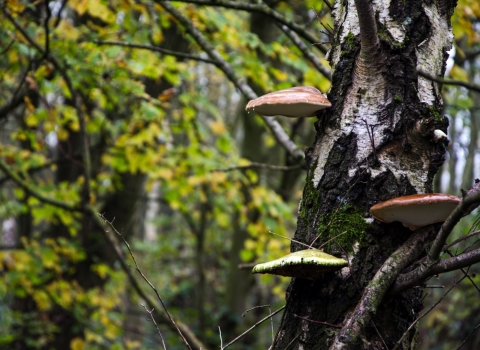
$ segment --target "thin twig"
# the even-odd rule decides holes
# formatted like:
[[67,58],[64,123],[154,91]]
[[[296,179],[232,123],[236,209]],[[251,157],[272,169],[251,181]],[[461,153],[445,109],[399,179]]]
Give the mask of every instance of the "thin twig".
[[[142,289],[127,263],[122,249],[115,235],[110,231],[104,229],[105,222],[103,221],[92,206],[88,205],[86,208],[92,216],[95,222],[101,230],[102,233],[105,239],[111,246],[123,270],[126,274],[129,282],[140,298],[146,301],[146,304],[153,308],[156,304],[154,300],[147,295]],[[195,348],[200,348],[204,350],[208,349],[195,335],[187,325],[180,321],[177,321],[176,325],[172,324],[169,319],[164,315],[158,312],[158,316],[161,317],[161,321],[171,328],[174,333],[177,329],[177,325],[181,329],[184,335]]]
[[[480,290],[479,288],[476,284],[475,282],[468,274],[465,270],[464,268],[460,268],[460,269],[462,272],[468,279],[473,285],[480,294]],[[450,255],[452,257],[454,257],[454,255],[448,250],[445,252]]]
[[251,269],[258,263],[242,263],[237,265],[238,269]]
[[60,8],[57,15],[57,18],[56,18],[54,23],[53,26],[55,28],[59,25],[61,18],[62,11],[63,11],[68,1],[69,0],[63,0],[60,6]]
[[26,191],[28,192],[28,194],[36,198],[42,202],[60,208],[70,211],[75,211],[80,212],[84,210],[80,207],[73,205],[54,199],[47,197],[36,190],[33,186],[29,184],[25,181],[17,174],[9,168],[7,164],[5,164],[0,158],[0,170],[4,171],[7,176],[18,185]]
[[[274,341],[274,329],[273,318],[272,316],[270,317],[271,325],[271,329],[272,341],[272,345]],[[270,315],[272,312],[271,313],[271,308],[269,305],[269,311]]]
[[336,240],[334,240],[335,242],[340,248],[343,252],[347,261],[350,271],[350,273],[351,275],[357,290],[359,294],[361,294],[361,290],[358,284],[354,275],[352,266],[351,266],[347,252],[344,249]]
[[270,345],[269,350],[274,348],[279,338],[282,326],[285,319],[288,308],[287,309],[289,301],[288,295],[287,293],[286,301],[285,310],[282,314],[279,324],[277,328],[277,331],[271,346]]
[[151,319],[155,326],[161,339],[163,346],[164,349],[166,350],[166,347],[163,336],[162,335],[158,326],[158,325],[155,320],[153,314],[154,309],[153,308],[149,311],[145,305],[140,303],[140,304],[149,314],[151,318]]
[[475,84],[470,83],[457,80],[446,79],[444,78],[433,76],[425,72],[421,71],[417,71],[418,75],[435,82],[446,85],[452,85],[464,87],[470,90],[480,93],[480,86]]
[[375,314],[383,299],[389,289],[402,271],[416,260],[423,250],[425,244],[430,240],[432,227],[427,226],[416,231],[394,252],[389,256],[375,274],[373,278],[364,289],[362,296],[355,309],[345,323],[341,331],[336,334],[333,348],[337,349],[346,346],[353,346],[364,333],[365,328],[370,322],[372,315]]
[[300,331],[289,343],[286,347],[285,350],[288,350],[292,344],[296,341],[303,332],[304,331]]
[[309,322],[316,323],[329,326],[330,327],[340,329],[342,328],[342,326],[333,324],[326,322],[313,320],[305,317],[299,316],[295,314],[294,313],[294,317],[305,320]]
[[377,334],[380,338],[383,344],[387,350],[389,350],[389,349],[385,341],[381,335],[374,322],[372,318],[371,322],[375,329]]
[[301,51],[305,58],[307,58],[314,66],[326,79],[331,80],[331,73],[330,69],[324,66],[319,59],[305,44],[297,35],[294,31],[290,30],[287,26],[283,25],[279,25],[279,27],[297,47]]
[[330,10],[331,11],[333,11],[333,7],[329,2],[328,0],[323,0],[323,1],[327,6]]
[[465,339],[456,350],[458,350],[463,347],[463,344],[464,346],[466,342],[475,331],[480,328],[480,324],[478,324]]
[[90,190],[91,168],[91,159],[89,151],[89,143],[88,134],[86,130],[86,124],[84,114],[82,109],[79,105],[79,101],[77,97],[77,93],[67,72],[57,59],[48,52],[43,49],[37,42],[30,37],[26,31],[12,16],[8,10],[5,7],[3,13],[14,26],[24,37],[42,56],[44,58],[53,64],[53,65],[59,72],[66,84],[69,91],[75,107],[79,121],[80,129],[80,133],[82,137],[82,145],[83,147],[82,152],[84,164],[84,174],[85,178],[82,197],[85,203],[90,203]]
[[304,164],[299,164],[301,163],[291,166],[282,166],[259,163],[253,162],[249,164],[244,166],[236,166],[220,169],[222,168],[210,170],[212,171],[210,172],[217,172],[215,171],[224,172],[229,172],[235,170],[245,170],[258,168],[263,169],[277,171],[291,171],[295,170],[302,169],[304,168]]
[[[265,305],[262,305],[253,307],[245,311],[242,315],[242,317],[245,317],[247,313],[251,311],[259,308],[268,307],[270,315],[271,313],[271,308],[269,304]],[[274,330],[273,321],[273,317],[270,317],[271,322],[272,338],[272,344],[274,340]]]
[[480,230],[479,230],[471,233],[456,240],[455,240],[449,244],[444,246],[442,249],[444,251],[448,250],[450,248],[454,245],[458,243],[468,239],[472,237],[473,236],[480,234]]
[[480,184],[475,184],[468,192],[463,198],[461,202],[450,215],[443,224],[440,229],[430,249],[428,256],[430,261],[434,261],[438,260],[439,256],[446,241],[453,229],[463,216],[475,209],[474,205],[478,205],[480,202]]
[[225,349],[223,347],[223,341],[222,337],[221,330],[220,326],[218,326],[220,340],[221,344],[220,343],[220,348],[221,350]]
[[175,327],[178,333],[186,345],[191,350],[191,347],[185,338],[183,334],[176,324],[159,294],[159,293],[155,286],[149,281],[140,268],[132,251],[129,244],[121,233],[114,227],[113,223],[105,218],[103,214],[98,214],[99,217],[120,237],[127,248],[131,257],[134,262],[136,271],[140,274],[143,279],[150,287],[155,293],[161,305],[170,321]]
[[250,332],[255,328],[281,311],[286,307],[284,306],[264,318],[256,323],[254,325],[238,336],[233,340],[225,345],[223,348],[224,349],[225,349],[230,346]]
[[412,271],[398,277],[395,284],[390,291],[392,294],[396,294],[414,286],[421,284],[427,279],[432,276],[451,271],[458,270],[480,262],[480,248],[472,251],[449,258],[443,259],[432,265],[425,267],[426,263],[424,263],[418,268]]
[[454,283],[445,293],[430,309],[416,319],[414,321],[408,328],[397,342],[395,346],[392,350],[396,350],[400,345],[403,339],[414,325],[420,320],[434,309],[449,293],[453,288],[466,278],[466,276],[463,276],[459,281]]
[[329,243],[339,237],[347,233],[347,231],[345,231],[331,238],[325,242],[321,245],[320,246],[318,249],[321,249]]
[[[210,58],[217,62],[216,65],[225,75],[240,91],[245,97],[251,100],[256,99],[257,96],[253,89],[243,80],[238,78],[236,73],[232,66],[225,61],[203,34],[203,33],[196,28],[187,17],[169,2],[156,0],[164,9],[168,12],[180,23],[185,27],[186,32],[190,34],[201,48],[210,56]],[[290,138],[278,121],[277,121],[272,117],[261,116],[266,125],[267,125],[278,142],[296,159],[304,159],[304,153]]]
[[[199,5],[203,5],[216,6],[235,9],[244,11],[261,13],[288,27],[306,40],[312,44],[319,41],[311,34],[303,28],[294,22],[289,20],[278,12],[263,3],[244,2],[223,0],[177,0],[175,1],[186,3],[191,3]],[[327,54],[328,48],[320,46],[319,49],[323,54]],[[155,2],[162,4],[168,0],[155,0]]]
[[281,235],[277,234],[272,231],[268,231],[269,233],[280,237],[286,239],[290,241],[307,247],[308,248],[312,249],[316,249],[317,248],[313,248],[306,244],[291,238]]
[[194,60],[216,65],[218,62],[213,60],[185,53],[170,50],[162,48],[156,46],[139,44],[117,41],[105,41],[95,40],[94,43],[98,45],[120,46],[130,48],[142,49],[157,52],[176,57]]
[[256,306],[246,310],[242,315],[242,317],[245,317],[247,313],[256,309],[266,307],[270,308],[270,305],[268,304],[266,305],[262,305]]
[[47,58],[49,55],[50,51],[49,32],[49,27],[48,23],[50,19],[51,15],[51,12],[49,6],[49,0],[45,0],[44,5],[45,7],[46,17],[44,21],[45,39],[45,46],[43,56],[43,58]]

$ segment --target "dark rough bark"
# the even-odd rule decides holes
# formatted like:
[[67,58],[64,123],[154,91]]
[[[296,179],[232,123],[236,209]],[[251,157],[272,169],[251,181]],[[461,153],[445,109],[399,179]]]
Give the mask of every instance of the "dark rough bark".
[[[316,125],[317,135],[315,143],[305,154],[309,170],[300,208],[295,240],[309,244],[316,239],[314,246],[318,247],[330,238],[347,231],[334,243],[325,248],[328,253],[346,258],[346,251],[353,270],[353,276],[348,267],[338,272],[328,273],[320,280],[314,282],[293,278],[286,294],[287,306],[274,349],[338,349],[373,349],[392,348],[416,317],[422,308],[420,288],[409,290],[394,296],[387,294],[358,339],[351,341],[349,336],[334,341],[339,329],[299,318],[295,315],[343,327],[362,296],[364,289],[387,258],[409,238],[412,232],[398,223],[386,225],[372,220],[368,211],[371,206],[377,202],[408,194],[432,192],[434,175],[444,160],[445,144],[433,142],[433,130],[439,129],[445,132],[449,122],[442,115],[442,102],[439,88],[417,76],[417,69],[430,69],[435,74],[443,74],[451,39],[449,35],[450,19],[455,3],[451,1],[377,1],[373,4],[380,45],[375,61],[363,60],[360,54],[361,43],[353,0],[337,1],[335,6],[336,40],[328,57],[334,69],[331,92],[327,95],[333,106],[319,115]],[[415,345],[416,330],[412,330],[402,343],[401,348],[408,349]],[[305,249],[301,245],[292,243],[291,251]],[[436,40],[442,34],[444,41]]]

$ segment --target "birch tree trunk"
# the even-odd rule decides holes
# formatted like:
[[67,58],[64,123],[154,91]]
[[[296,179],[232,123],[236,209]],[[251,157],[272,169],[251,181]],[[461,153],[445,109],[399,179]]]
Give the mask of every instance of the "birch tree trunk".
[[[400,224],[383,224],[370,218],[369,208],[377,202],[404,195],[432,192],[433,177],[444,161],[446,142],[433,139],[435,129],[445,132],[449,122],[442,114],[441,87],[419,76],[417,70],[443,76],[452,38],[450,19],[457,1],[443,0],[348,0],[336,1],[334,10],[335,26],[334,41],[328,57],[333,69],[332,87],[328,95],[333,107],[320,114],[316,125],[317,135],[314,145],[305,152],[309,170],[299,213],[295,240],[317,247],[330,240],[323,249],[328,253],[348,259],[352,267],[326,274],[315,282],[293,278],[286,293],[287,305],[273,349],[392,349],[422,309],[422,288],[414,288],[393,296],[387,292],[398,274],[423,255],[438,225],[414,233]],[[414,326],[399,344],[401,349],[414,348],[417,331]],[[292,242],[291,251],[303,250],[305,246]]]

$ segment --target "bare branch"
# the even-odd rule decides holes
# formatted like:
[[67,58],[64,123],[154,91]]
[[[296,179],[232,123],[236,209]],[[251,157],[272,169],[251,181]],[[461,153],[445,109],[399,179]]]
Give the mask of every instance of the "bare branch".
[[61,19],[61,15],[68,1],[69,0],[62,0],[60,7],[59,11],[58,9],[57,17],[53,25],[54,29],[55,28],[59,25]]
[[467,267],[480,262],[480,248],[479,248],[472,251],[449,258],[441,260],[435,264],[429,267],[424,267],[424,264],[419,268],[403,275],[399,276],[394,286],[390,292],[394,294],[401,292],[416,285],[420,285],[427,279],[435,275]]
[[25,181],[16,173],[9,168],[7,164],[5,164],[0,158],[0,168],[9,178],[26,191],[28,192],[28,194],[40,200],[41,202],[52,205],[56,207],[64,209],[70,211],[75,211],[80,212],[84,210],[79,207],[54,199],[47,197],[37,190],[30,184]]
[[151,319],[155,326],[161,339],[163,346],[164,349],[166,350],[166,346],[162,335],[158,326],[154,318],[153,313],[154,309],[153,308],[149,311],[145,305],[141,304],[140,304],[146,311],[150,315]]
[[333,7],[328,0],[323,0],[323,1],[327,6],[330,10],[331,11],[333,11]]
[[[97,213],[93,207],[87,205],[87,209],[92,216],[95,222],[101,229],[103,236],[113,249],[114,252],[122,268],[126,274],[130,284],[139,296],[141,298],[146,301],[146,304],[153,308],[156,303],[143,291],[138,282],[132,273],[129,266],[126,262],[126,260],[122,250],[116,238],[112,233],[112,231],[104,230],[104,222]],[[165,315],[159,313],[158,316],[162,318],[161,321],[171,328],[173,331],[177,331],[177,327],[181,329],[183,333],[190,343],[196,348],[207,349],[207,347],[198,339],[187,325],[180,321],[176,321],[176,325],[173,325]]]
[[417,71],[418,75],[435,82],[446,85],[451,85],[464,87],[475,92],[480,93],[480,86],[478,85],[456,80],[447,79],[435,76],[433,76],[425,72],[421,71]]
[[182,332],[177,325],[167,308],[159,294],[155,286],[148,280],[139,267],[135,257],[128,243],[121,233],[115,228],[112,222],[107,220],[101,213],[97,215],[120,237],[127,248],[131,257],[134,262],[136,271],[138,272],[143,279],[150,287],[155,293],[170,322],[173,324],[177,332],[180,336],[186,345],[190,350],[192,349],[188,342],[185,338]]
[[[460,269],[462,272],[468,279],[479,293],[480,293],[480,289],[479,288],[476,284],[474,280],[469,276],[467,270],[466,272],[464,268],[460,268]],[[452,257],[454,257],[454,255],[448,250],[446,250],[447,254],[448,254]]]
[[216,171],[225,172],[229,172],[235,170],[243,170],[254,169],[258,168],[263,169],[277,171],[291,171],[300,169],[304,168],[305,164],[298,164],[290,166],[286,166],[272,165],[269,164],[253,162],[249,164],[244,166],[235,166],[227,168],[221,169],[214,169],[210,171],[214,172]]
[[[175,0],[179,2],[201,5],[216,6],[246,11],[249,12],[254,12],[261,13],[269,17],[286,26],[295,32],[300,36],[312,44],[318,43],[318,39],[316,38],[300,26],[284,17],[279,13],[263,3],[255,3],[248,1],[244,2],[223,0]],[[323,54],[327,54],[328,48],[322,45],[315,45]],[[159,3],[163,3],[168,0],[155,0]]]
[[294,313],[294,317],[305,320],[309,322],[316,323],[328,326],[334,328],[336,328],[341,329],[342,327],[341,325],[337,325],[326,322],[313,320],[305,317],[299,316],[295,314]]
[[42,47],[30,37],[24,28],[14,19],[6,8],[4,8],[4,14],[14,26],[37,51],[42,55],[42,59],[45,59],[52,63],[55,68],[59,71],[66,84],[69,91],[78,116],[80,127],[80,133],[82,137],[83,145],[82,153],[84,164],[84,174],[85,178],[83,192],[83,199],[85,203],[90,203],[90,189],[91,167],[91,159],[89,149],[89,143],[84,114],[82,109],[79,105],[79,101],[76,90],[73,87],[71,80],[66,71],[56,58],[51,55],[48,48],[48,40],[46,40],[47,47],[45,51]]
[[434,275],[458,269],[469,266],[480,261],[480,249],[479,249],[450,258],[439,261],[440,254],[445,247],[445,243],[453,229],[463,216],[467,215],[477,207],[480,203],[480,182],[477,182],[468,192],[464,192],[462,201],[455,209],[443,224],[440,229],[433,242],[425,262],[422,262],[418,268],[403,275],[399,276],[392,290],[392,293],[398,293],[413,286],[421,284],[428,278]]
[[218,326],[220,341],[220,349],[222,350],[223,348],[223,341],[222,337],[221,330],[220,326]]
[[480,328],[480,324],[478,324],[465,339],[456,350],[457,350],[461,349],[466,342],[476,330]]
[[103,41],[95,40],[94,43],[98,45],[120,46],[130,48],[142,49],[161,53],[167,55],[173,56],[186,59],[194,60],[216,65],[219,63],[215,61],[210,59],[209,59],[181,52],[169,50],[155,46],[131,43],[118,41]]
[[468,214],[476,208],[480,202],[480,183],[476,183],[468,192],[463,198],[461,202],[442,225],[430,249],[428,256],[430,261],[437,261],[448,237],[457,223],[459,222],[462,217]]
[[[242,315],[242,317],[245,317],[247,313],[256,309],[261,308],[267,307],[270,308],[270,306],[268,303],[267,305],[263,305],[255,306],[251,308],[246,310]],[[271,314],[271,311],[270,312]]]
[[286,239],[290,241],[298,244],[307,247],[307,249],[318,249],[316,248],[312,248],[311,246],[304,243],[288,237],[278,234],[272,231],[268,231],[269,233],[280,237]]
[[284,309],[285,309],[285,305],[274,312],[262,319],[256,323],[254,325],[238,336],[233,340],[225,345],[222,349],[222,350],[225,349],[233,344],[242,338],[250,332],[255,328],[275,315]]
[[324,66],[318,58],[305,44],[298,36],[297,34],[286,26],[281,24],[280,28],[290,39],[298,48],[302,53],[315,67],[323,76],[329,80],[331,80],[331,73],[330,69]]
[[433,232],[430,226],[415,231],[384,263],[377,272],[365,289],[360,301],[340,332],[336,335],[335,340],[330,349],[342,349],[347,344],[354,347],[364,332],[365,327],[369,324],[371,317],[376,311],[386,293],[402,270],[412,263],[421,253],[426,243]]
[[445,245],[442,249],[442,251],[446,251],[447,250],[453,246],[459,243],[472,237],[480,234],[480,229],[479,231],[475,231],[465,236],[461,237],[447,245]]
[[[212,59],[217,62],[216,66],[223,71],[227,77],[241,92],[245,97],[252,100],[258,97],[250,86],[244,81],[238,78],[234,70],[221,56],[214,48],[211,44],[199,30],[195,28],[188,18],[168,2],[156,0],[157,2],[184,26],[187,32],[195,39],[198,44],[210,57]],[[262,118],[269,128],[277,140],[294,158],[304,158],[304,153],[291,139],[279,123],[272,117],[268,117],[262,116]]]
[[445,293],[430,309],[420,316],[416,318],[412,324],[411,324],[398,341],[393,349],[394,350],[396,350],[400,345],[403,339],[408,333],[415,324],[429,313],[447,296],[451,290],[461,282],[468,275],[464,275],[459,281],[454,283]]

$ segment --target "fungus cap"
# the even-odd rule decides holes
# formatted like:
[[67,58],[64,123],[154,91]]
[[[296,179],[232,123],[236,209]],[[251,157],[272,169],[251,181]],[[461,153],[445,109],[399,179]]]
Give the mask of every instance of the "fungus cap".
[[259,273],[264,274],[266,273],[279,275],[289,277],[294,277],[313,280],[320,278],[326,272],[338,270],[348,265],[346,260],[338,258],[315,249],[307,249],[288,254],[278,259],[264,263],[255,265],[251,273]]
[[322,92],[313,87],[307,86],[300,86],[298,87],[294,87],[269,93],[253,100],[249,101],[246,107],[247,112],[254,111],[259,114],[265,116],[269,116],[280,115],[290,117],[310,117],[315,115],[320,110],[331,107],[331,104]]
[[412,231],[424,226],[440,222],[444,222],[461,201],[461,198],[449,195],[433,193],[434,194],[418,194],[394,198],[377,204],[371,207],[370,212],[373,217],[382,222],[389,223],[396,221],[401,222],[404,226],[409,227]]

